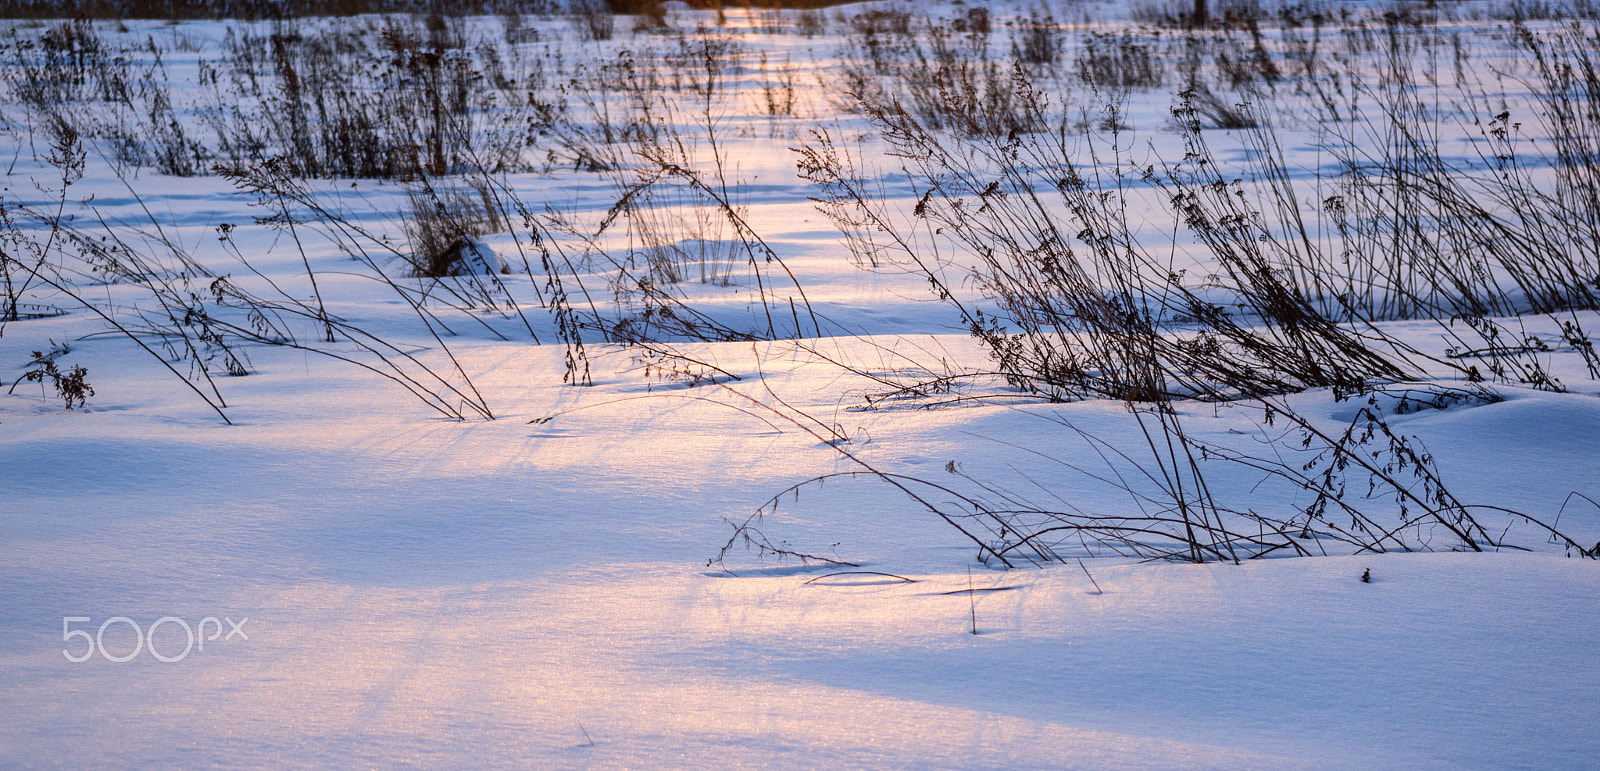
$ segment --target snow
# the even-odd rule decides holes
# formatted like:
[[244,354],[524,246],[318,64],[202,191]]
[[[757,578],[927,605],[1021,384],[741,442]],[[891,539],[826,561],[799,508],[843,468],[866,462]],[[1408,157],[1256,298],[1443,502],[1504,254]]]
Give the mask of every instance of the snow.
[[[884,470],[962,486],[967,478],[1088,511],[1127,511],[1130,495],[1065,465],[1104,475],[1110,468],[1058,420],[1124,448],[1142,441],[1137,421],[1120,402],[1052,404],[1011,397],[936,409],[851,409],[882,386],[832,363],[896,377],[909,368],[983,364],[983,353],[915,276],[859,268],[793,174],[784,142],[745,135],[729,140],[749,175],[748,220],[793,271],[832,336],[801,341],[681,343],[679,351],[740,377],[692,386],[660,375],[639,351],[594,345],[591,387],[566,386],[554,322],[531,299],[541,268],[508,278],[542,346],[503,314],[440,313],[460,334],[443,338],[497,419],[452,421],[373,373],[304,350],[248,345],[250,376],[218,379],[230,426],[149,355],[86,312],[9,323],[0,337],[0,377],[9,389],[33,351],[71,341],[59,362],[85,365],[96,394],[71,412],[47,389],[24,382],[0,404],[0,767],[244,767],[1585,768],[1599,746],[1600,566],[1517,524],[1508,540],[1529,549],[1460,553],[1440,534],[1432,551],[1192,564],[1134,560],[1091,545],[1071,547],[1068,562],[999,571],[954,530],[884,483],[840,477],[785,498],[762,526],[773,538],[859,567],[775,560],[737,550],[714,562],[735,524],[791,484],[860,467],[782,415],[815,415],[853,455]],[[1494,383],[1501,400],[1403,412],[1383,401],[1391,427],[1422,442],[1462,501],[1532,512],[1587,545],[1600,535],[1600,495],[1600,388],[1573,352],[1548,356],[1568,394]],[[313,232],[304,258],[284,233],[249,223],[261,210],[219,178],[173,179],[146,170],[129,182],[183,245],[216,271],[251,280],[217,241],[216,225],[233,222],[240,251],[291,295],[310,296],[302,260],[312,262],[332,312],[443,368],[444,348],[371,270]],[[119,615],[148,631],[158,618],[245,620],[242,638],[210,640],[178,662],[72,660],[84,642],[63,637],[63,618],[91,635]],[[317,190],[401,243],[404,189],[393,183],[338,181]],[[1307,494],[1222,463],[1207,473],[1216,494],[1267,510],[1306,506]],[[532,196],[599,216],[611,190],[597,179],[523,173],[507,178]],[[1227,446],[1250,446],[1262,429],[1245,407],[1185,404],[1185,430]],[[730,327],[760,318],[742,268],[731,287],[685,279],[683,296]],[[107,217],[139,224],[142,211],[103,161],[93,159],[72,200],[89,196]],[[45,204],[50,172],[12,128],[18,160],[5,194]],[[1290,401],[1328,431],[1347,425],[1358,404],[1316,389]],[[1411,345],[1440,347],[1438,325],[1415,320],[1388,327]],[[515,240],[491,233],[473,247],[524,272]],[[132,630],[112,623],[99,643],[114,657],[134,649]],[[170,656],[184,641],[169,623],[150,642]],[[219,24],[183,24],[195,41],[220,40]],[[126,285],[92,287],[124,305],[139,299]],[[1527,330],[1550,337],[1549,319],[1528,317]],[[691,251],[727,242],[679,238]]]
[[[159,397],[167,382],[121,378],[85,412],[8,406],[3,454],[7,493],[1,634],[6,722],[0,740],[9,765],[61,765],[721,765],[951,767],[1583,767],[1600,735],[1589,698],[1600,684],[1592,662],[1600,621],[1591,611],[1600,581],[1596,563],[1536,553],[1369,555],[1195,566],[1099,559],[1041,569],[975,570],[976,588],[1017,587],[965,598],[971,549],[887,491],[864,483],[826,488],[792,525],[876,570],[916,580],[826,575],[835,569],[755,562],[731,575],[703,565],[735,518],[780,486],[839,466],[815,441],[705,402],[605,401],[631,391],[628,378],[576,394],[551,383],[557,349],[497,345],[473,363],[497,400],[526,406],[491,423],[442,421],[341,367],[314,365],[310,394],[267,385],[240,396],[234,429]],[[1532,394],[1500,404],[1416,416],[1408,427],[1436,440],[1444,465],[1480,499],[1549,502],[1576,482],[1571,458],[1594,459],[1598,401]],[[1025,438],[1035,420],[1002,406],[863,416],[869,451],[900,468],[936,471],[945,459],[994,463],[989,437]],[[249,639],[220,642],[175,664],[63,660],[58,617],[94,619],[247,616]],[[536,411],[599,404],[531,427]],[[786,394],[797,399],[830,376],[819,369]],[[1572,434],[1552,443],[1527,427],[1572,426]],[[1124,417],[1078,404],[1083,422]],[[1536,478],[1509,457],[1555,469]]]

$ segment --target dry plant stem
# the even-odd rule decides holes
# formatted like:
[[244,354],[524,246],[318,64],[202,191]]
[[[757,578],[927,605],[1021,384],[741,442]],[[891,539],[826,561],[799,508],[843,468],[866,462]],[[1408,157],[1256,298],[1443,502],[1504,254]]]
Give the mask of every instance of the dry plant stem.
[[[194,318],[187,303],[174,291],[157,278],[164,271],[145,262],[134,249],[121,238],[95,209],[92,213],[108,234],[100,240],[108,239],[134,264],[126,265],[111,259],[104,268],[123,278],[144,286],[158,302],[173,330],[177,330],[189,358],[196,366],[212,392],[211,396],[200,395],[227,421],[222,409],[228,405],[211,377],[205,358],[195,346],[195,342],[183,329]],[[36,279],[63,292],[109,322],[120,332],[131,337],[149,352],[149,347],[135,337],[139,331],[115,321],[98,307],[88,306],[82,296],[66,288],[71,284],[60,275],[61,267],[55,266],[56,279],[50,279],[44,273],[49,253],[63,241],[70,241],[86,252],[104,257],[111,252],[74,228],[62,224],[61,213],[67,190],[82,162],[83,153],[60,144],[53,154],[63,170],[61,196],[55,216],[43,214],[24,204],[16,204],[16,209],[49,224],[51,234],[43,248],[37,247],[38,261],[32,268],[18,259],[18,266],[29,274],[23,290]],[[118,168],[118,177],[130,191],[156,229],[157,238],[184,266],[183,274],[209,275],[173,242]],[[236,366],[241,367],[224,345],[224,350]],[[63,138],[72,135],[70,129],[62,129]],[[177,375],[177,370],[162,358],[164,364]],[[200,391],[189,379],[184,378],[193,390]],[[5,226],[12,227],[8,217]]]
[[[1003,550],[1016,551],[1026,547],[1035,549],[1044,560],[1064,561],[1062,557],[1040,548],[1045,539],[1065,533],[1094,536],[1096,542],[1121,553],[1119,547],[1134,556],[1204,562],[1208,558],[1235,562],[1237,548],[1248,548],[1251,560],[1288,547],[1303,556],[1308,553],[1292,540],[1282,523],[1275,523],[1261,517],[1227,511],[1211,503],[1210,517],[1196,518],[1191,512],[1200,507],[1195,503],[1180,506],[1170,482],[1124,451],[1057,416],[1027,413],[1061,426],[1081,437],[1109,468],[1109,476],[1099,474],[1036,449],[993,438],[987,439],[1037,456],[1129,494],[1140,515],[1095,515],[1076,510],[1055,511],[1034,507],[1022,507],[995,514],[1045,516],[1051,524],[1026,529],[1013,522],[1005,523],[1019,536]],[[1160,492],[1160,498],[1140,490],[1118,467],[1118,461],[1128,466]],[[1263,528],[1260,534],[1245,533],[1224,523],[1224,516]],[[1169,540],[1183,545],[1180,550],[1156,545],[1157,540]],[[1281,540],[1267,540],[1268,533]],[[977,482],[992,493],[992,487]],[[1186,454],[1192,462],[1192,448]]]
[[[10,306],[4,316],[0,316],[0,332],[6,322],[19,320],[20,316],[18,311],[20,298],[25,295],[33,279],[42,278],[36,270],[42,268],[62,229],[61,223],[70,187],[82,174],[84,155],[75,129],[63,119],[56,117],[56,139],[49,159],[59,169],[61,186],[59,191],[55,215],[46,219],[50,226],[50,233],[43,247],[38,250],[36,264],[31,269],[19,259],[15,260],[21,269],[28,272],[29,276],[16,291],[9,293]],[[0,254],[0,259],[10,263],[14,258]],[[7,275],[8,291],[10,282],[8,269]]]
[[[1317,463],[1326,464],[1322,473],[1310,475],[1311,466],[1290,465],[1284,459],[1255,457],[1232,449],[1196,442],[1197,447],[1207,456],[1253,468],[1317,495],[1316,501],[1299,517],[1277,523],[1276,532],[1285,537],[1297,532],[1302,540],[1314,533],[1356,546],[1357,552],[1414,551],[1428,548],[1424,542],[1408,542],[1400,533],[1429,521],[1446,529],[1462,547],[1482,552],[1485,545],[1494,548],[1520,548],[1493,537],[1470,512],[1481,511],[1507,515],[1510,521],[1525,521],[1585,556],[1596,556],[1551,526],[1530,515],[1496,506],[1464,504],[1453,496],[1431,468],[1431,460],[1389,429],[1378,414],[1364,406],[1339,437],[1325,433],[1280,402],[1263,403],[1263,407],[1270,414],[1289,421],[1288,433],[1299,432],[1305,444],[1323,448]],[[1384,525],[1344,498],[1343,470],[1352,466],[1371,480],[1375,490],[1393,498],[1403,510],[1416,509],[1420,514],[1399,517],[1393,526]],[[1350,527],[1340,526],[1325,515],[1328,504],[1336,507],[1350,518]],[[1423,483],[1424,492],[1420,494],[1397,473],[1408,470]],[[1365,436],[1382,439],[1390,449],[1376,453],[1367,448]],[[1286,437],[1265,439],[1267,445],[1276,449]],[[1396,462],[1384,463],[1378,459],[1391,455]],[[1358,428],[1365,426],[1366,435],[1358,436]]]
[[[964,139],[936,132],[891,101],[876,101],[857,91],[857,98],[913,181],[917,204],[909,223],[892,214],[885,194],[862,185],[867,175],[821,131],[800,152],[800,173],[823,189],[818,207],[836,223],[861,261],[899,260],[927,278],[936,296],[959,312],[1017,388],[1059,399],[1099,394],[1126,401],[1139,422],[1149,460],[1139,461],[1095,438],[1083,435],[1112,468],[1114,478],[1099,477],[1158,509],[1133,518],[1050,511],[1025,505],[973,507],[1015,528],[995,553],[1028,547],[1050,560],[1047,540],[1069,532],[1142,555],[1196,560],[1256,558],[1282,550],[1309,554],[1293,535],[1310,525],[1226,508],[1215,500],[1200,468],[1204,458],[1237,459],[1188,436],[1171,405],[1178,398],[1267,400],[1280,415],[1289,407],[1276,397],[1314,386],[1346,393],[1419,374],[1412,359],[1434,359],[1384,334],[1346,293],[1340,323],[1304,290],[1324,291],[1331,261],[1303,215],[1275,138],[1260,119],[1250,139],[1279,222],[1271,223],[1244,200],[1244,192],[1223,179],[1199,131],[1191,101],[1176,110],[1189,151],[1184,163],[1140,171],[1146,183],[1168,192],[1171,208],[1221,263],[1221,287],[1237,296],[1243,321],[1205,299],[1139,245],[1126,221],[1129,203],[1116,128],[1109,142],[1115,157],[1101,160],[1091,139],[1086,174],[1074,163],[1064,135]],[[1252,459],[1352,516],[1350,528],[1319,520],[1317,531],[1366,550],[1427,548],[1400,532],[1424,522],[1443,527],[1468,548],[1498,543],[1470,513],[1489,509],[1465,506],[1447,492],[1418,450],[1380,424],[1376,431],[1401,469],[1420,467],[1428,492],[1420,495],[1381,464],[1359,455],[1361,438],[1311,435],[1336,453],[1329,465],[1350,466],[1393,495],[1402,512],[1398,526],[1384,525],[1336,495],[1332,470],[1318,477],[1294,473],[1282,459]],[[961,306],[943,282],[938,232],[980,263],[978,277],[999,299],[1015,334]],[[1471,201],[1448,188],[1418,188],[1438,166],[1387,166],[1407,200]],[[1391,286],[1390,297],[1422,299],[1405,277],[1369,279],[1368,287]],[[1131,466],[1160,493],[1153,497],[1124,480],[1111,459]],[[1520,230],[1491,221],[1492,243],[1530,244]],[[1069,217],[1047,205],[1035,186],[1052,181]],[[1178,320],[1199,330],[1197,339],[1173,333]],[[1464,221],[1482,209],[1462,203],[1452,210]],[[1420,149],[1427,141],[1399,132],[1399,144]],[[1531,363],[1520,378],[1540,383],[1541,372]],[[1025,96],[1031,87],[1020,74],[1015,89]],[[1182,545],[1182,552],[1157,543],[1164,538]],[[923,384],[928,391],[948,385],[936,379]],[[1023,526],[1025,516],[1046,524]],[[1529,294],[1537,285],[1518,279]],[[926,228],[928,245],[916,239]],[[989,493],[1011,498],[979,482]]]
[[[460,121],[451,121],[450,130],[463,150],[464,161],[470,173],[478,178],[476,185],[488,204],[492,204],[491,220],[500,223],[512,223],[512,208],[526,215],[526,210],[513,188],[502,178],[494,175],[478,149],[471,147],[471,138]],[[537,343],[538,337],[509,288],[497,274],[489,273],[488,282],[504,295],[532,339]],[[513,226],[510,230],[513,241],[538,299],[543,304],[544,298],[537,285],[532,280],[532,272],[524,245],[524,238]],[[538,233],[530,233],[529,237],[535,245],[539,243]],[[524,216],[524,223],[530,223],[531,219]],[[426,184],[426,176],[419,175]],[[482,280],[475,276],[473,280]]]
[[[880,197],[863,186],[865,175],[858,172],[858,166],[846,151],[841,153],[826,128],[812,130],[813,143],[793,150],[800,156],[797,165],[801,177],[823,188],[824,198],[812,198],[821,211],[844,234],[852,251],[875,267],[882,256],[908,259],[929,281],[935,295],[956,309],[968,329],[982,329],[984,320],[966,308],[949,288],[936,252],[932,262],[894,224]],[[872,238],[875,233],[891,240],[891,245],[882,246]]]
[[[507,204],[506,198],[516,199],[516,193],[505,180],[493,177],[477,157],[472,156],[473,167],[480,176],[485,190],[489,191],[500,222],[505,223],[513,222],[511,208]],[[542,304],[544,299],[537,286],[532,280],[531,266],[528,260],[523,237],[515,228],[511,228],[512,240],[535,292],[536,297]],[[515,301],[509,289],[498,276],[491,276],[491,280],[510,298],[512,305],[534,342],[539,343],[538,337],[522,310],[520,304]],[[519,211],[524,210],[519,200],[513,200],[514,207]]]
[[[476,400],[475,395],[463,392],[412,355],[370,333],[341,321],[323,316],[315,310],[293,300],[281,303],[252,296],[225,279],[216,279],[209,289],[219,305],[232,305],[258,313],[272,313],[275,317],[296,316],[329,325],[351,343],[376,356],[382,366],[376,366],[337,351],[301,343],[285,331],[274,329],[278,334],[269,335],[255,328],[241,326],[213,318],[210,322],[228,330],[239,339],[311,352],[356,365],[401,385],[433,409],[453,419],[465,420],[468,416],[445,397],[453,397],[485,419],[494,419]],[[397,363],[397,359],[410,363],[433,382],[427,383],[408,373]]]
[[527,421],[533,425],[542,425],[564,416],[591,409],[609,406],[621,403],[640,400],[681,399],[706,403],[731,409],[759,420],[778,433],[783,433],[781,427],[767,419],[760,412],[719,401],[709,397],[682,394],[660,393],[648,394],[607,400],[592,404],[573,407]]
[[1097,594],[1104,594],[1103,590],[1099,587],[1097,582],[1087,569],[1080,557],[1077,561],[1080,567],[1091,582],[1091,583],[1095,588]]
[[[868,466],[853,455],[840,451],[844,456],[865,470],[836,472],[815,477],[790,485],[768,499],[745,522],[735,526],[735,534],[722,548],[712,562],[721,562],[732,548],[741,542],[754,543],[766,543],[759,535],[755,525],[767,512],[774,510],[784,497],[798,493],[808,487],[834,479],[874,479],[886,482],[903,492],[914,501],[943,519],[979,546],[981,554],[987,553],[1009,568],[1016,566],[1002,555],[1016,548],[994,551],[976,535],[955,520],[959,518],[971,518],[978,515],[962,514],[951,514],[928,503],[931,497],[912,492],[911,487],[923,487],[987,514],[979,502],[952,488],[912,476],[881,471]],[[858,567],[858,564],[822,556],[781,549],[768,545],[758,547],[770,553],[796,557],[809,561],[817,561]],[[785,421],[807,430],[805,426],[781,413]]]
[[[138,193],[122,168],[108,161],[120,183],[139,206],[144,215],[144,219],[149,222],[156,232],[156,238],[180,263],[185,271],[197,276],[206,277],[215,277],[212,273],[199,263],[169,235],[159,219],[150,209],[143,196]],[[106,160],[102,152],[102,160]]]
[[[125,259],[134,261],[133,270],[122,272],[146,287],[157,300],[173,328],[183,328],[185,319],[193,320],[194,315],[188,305],[167,286],[153,278],[159,272],[152,266],[146,265],[135,250],[118,235],[96,210],[95,215],[110,240],[121,249]],[[205,362],[205,358],[197,348],[188,334],[179,334],[191,360],[197,364],[200,372],[205,379],[219,407],[227,407],[227,403],[215,383]],[[68,235],[82,243],[83,236],[73,233]],[[182,314],[177,312],[180,307],[184,310]]]
[[[688,322],[686,332],[694,339],[722,342],[758,340],[754,333],[736,330],[723,324],[668,292],[662,290],[651,278],[638,275],[623,261],[617,259],[599,245],[598,238],[627,208],[630,197],[648,189],[658,181],[650,179],[635,184],[612,207],[593,234],[584,233],[571,226],[564,228],[566,234],[582,240],[589,252],[603,256],[617,275],[617,284],[639,291],[649,303],[657,303],[674,318]],[[624,328],[624,323],[606,324],[595,310],[592,314],[594,328],[601,330],[609,340],[631,344],[650,341],[649,330],[640,331]],[[770,308],[764,290],[757,290],[763,300],[763,307],[770,319]],[[553,215],[547,215],[546,222],[560,221]],[[769,337],[777,338],[775,330],[769,328]]]
[[[591,385],[591,380],[588,357],[582,337],[584,323],[571,303],[562,278],[562,271],[572,277],[588,308],[596,328],[603,328],[597,307],[570,258],[537,217],[520,198],[507,188],[504,200],[509,202],[522,221],[532,247],[538,250],[547,284],[548,299],[546,303],[557,329],[557,334],[565,349],[565,369],[563,382],[579,385]],[[524,266],[532,282],[533,276],[524,253]]]
[[971,569],[970,564],[967,568],[967,573],[969,581],[968,598],[969,596],[969,614],[971,626],[971,634],[975,636],[979,634],[976,625],[975,603],[976,591],[973,587]]
[[[394,350],[426,371],[451,392],[461,397],[465,405],[482,418],[492,420],[495,416],[435,327],[439,320],[382,270],[363,246],[363,242],[378,245],[396,257],[401,257],[398,251],[348,219],[328,210],[276,160],[270,160],[257,167],[247,169],[217,168],[218,172],[232,180],[239,189],[282,201],[291,201],[311,212],[319,222],[327,226],[337,242],[347,247],[346,251],[363,262],[378,280],[388,286],[411,307],[450,362],[463,384],[463,391],[439,377],[409,354]],[[275,216],[292,223],[296,220],[285,204],[280,214]],[[337,326],[330,318],[326,323]]]
[[[959,523],[952,515],[911,489],[910,484],[926,485],[947,493],[954,491],[920,480],[881,471],[846,448],[847,437],[840,437],[837,432],[806,413],[787,404],[774,392],[762,373],[759,378],[767,395],[777,406],[766,403],[725,384],[717,385],[732,396],[773,414],[829,446],[863,471],[828,475],[794,485],[771,498],[743,523],[734,527],[735,533],[712,561],[719,563],[742,537],[747,545],[755,531],[753,525],[767,510],[775,507],[784,495],[798,490],[822,479],[845,476],[870,476],[886,482],[944,521],[978,546],[980,554],[988,554],[1007,567],[1014,567],[1013,563]],[[782,552],[793,556],[833,563],[856,565],[837,560],[789,551]]]
[[33,268],[23,265],[22,269],[28,272],[42,283],[70,298],[92,312],[125,336],[137,344],[177,377],[204,401],[229,425],[233,425],[220,406],[209,397],[192,382],[178,371],[162,356],[153,350],[134,334],[96,306],[84,299],[65,285],[52,279]]
[[[1385,468],[1374,463],[1366,453],[1343,449],[1343,458],[1359,466],[1374,478],[1383,480],[1394,493],[1426,512],[1426,516],[1443,526],[1473,551],[1484,551],[1480,543],[1499,548],[1516,548],[1495,540],[1470,513],[1471,509],[1500,512],[1534,525],[1581,552],[1583,547],[1539,520],[1527,514],[1495,506],[1462,504],[1435,478],[1430,482],[1435,492],[1435,500],[1431,502],[1416,494],[1411,487],[1397,479]],[[1342,448],[1348,446],[1348,437],[1355,423],[1343,439],[1336,441],[1315,427],[1305,418],[1294,412],[1280,409],[1279,413],[1291,421],[1296,427],[1330,446]],[[1365,418],[1375,422],[1382,434],[1392,442],[1400,439],[1375,415],[1364,407],[1355,421]],[[1402,527],[1409,526],[1412,522],[1405,522],[1399,527],[1388,530],[1379,529],[1381,536],[1370,549],[1381,551],[1381,543]],[[1431,476],[1424,461],[1408,448],[1411,464]]]
[[[822,337],[820,325],[801,284],[787,265],[733,208],[725,193],[720,194],[708,186],[692,172],[677,166],[670,165],[663,168],[668,172],[680,176],[714,200],[737,229],[741,236],[741,243],[758,282],[758,288],[767,318],[769,335],[776,338],[777,331],[772,319],[770,303],[761,275],[760,266],[762,262],[779,264],[798,293],[812,323],[817,337]],[[797,326],[796,337],[802,336],[803,332]]]
[[[164,337],[179,337],[216,395],[217,405],[226,406],[194,342],[183,328],[192,322],[229,332],[238,339],[311,351],[360,366],[401,384],[435,409],[450,417],[463,420],[465,415],[434,394],[455,392],[466,404],[472,401],[409,354],[361,330],[330,317],[320,308],[312,309],[289,296],[247,262],[224,230],[223,245],[243,264],[286,298],[287,303],[273,303],[246,295],[224,279],[212,280],[210,290],[219,305],[226,299],[236,301],[253,312],[271,313],[281,320],[283,314],[305,317],[315,321],[326,330],[341,329],[351,342],[376,355],[393,371],[388,372],[334,351],[300,344],[288,333],[269,336],[253,327],[242,327],[214,317],[203,308],[183,301],[170,286],[148,278],[159,274],[157,269],[144,263],[143,258],[101,218],[100,222],[123,255],[110,266],[120,274],[145,286],[162,306],[171,324],[170,331],[154,331]],[[391,360],[392,355],[409,360],[438,383],[430,389],[408,375]],[[76,240],[100,248],[82,236],[69,233]],[[214,340],[222,345],[221,337]]]
[[804,584],[808,585],[813,584],[823,579],[850,575],[864,575],[877,576],[896,579],[903,583],[917,583],[917,580],[903,576],[875,571],[837,571],[820,575],[805,581]]
[[[1160,473],[1160,482],[1169,499],[1175,504],[1183,523],[1185,540],[1190,550],[1190,560],[1197,563],[1205,562],[1208,555],[1220,560],[1240,562],[1231,537],[1225,537],[1219,542],[1215,535],[1227,533],[1193,453],[1193,445],[1184,433],[1176,413],[1164,404],[1158,404],[1151,410],[1159,421],[1160,443],[1150,430],[1145,418],[1145,411],[1132,402],[1128,407],[1135,415]],[[1212,534],[1209,545],[1203,543],[1196,531],[1197,526],[1200,532]]]
[[[817,345],[801,345],[802,350],[839,369],[885,387],[888,391],[864,396],[865,405],[860,409],[881,409],[883,405],[912,400],[915,409],[930,409],[959,403],[989,400],[1046,399],[1042,394],[952,394],[961,383],[978,379],[1003,377],[1005,373],[994,371],[971,371],[921,378],[909,385],[873,370],[865,369],[825,353]],[[851,337],[856,341],[882,348],[865,337]],[[943,399],[936,399],[935,395],[950,395]]]

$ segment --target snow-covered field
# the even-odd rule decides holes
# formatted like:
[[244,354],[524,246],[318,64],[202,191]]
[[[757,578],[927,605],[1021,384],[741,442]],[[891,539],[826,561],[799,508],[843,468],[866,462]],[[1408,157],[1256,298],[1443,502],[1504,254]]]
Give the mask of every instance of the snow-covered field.
[[[665,30],[637,30],[622,16],[611,40],[585,40],[583,16],[452,19],[477,78],[464,145],[428,135],[429,111],[414,119],[421,151],[460,154],[409,180],[288,173],[271,189],[204,172],[212,163],[253,162],[236,126],[258,125],[262,153],[289,155],[266,127],[294,96],[269,60],[255,85],[238,52],[275,56],[268,23],[94,23],[133,81],[121,107],[89,79],[53,112],[24,96],[41,26],[15,23],[6,56],[4,247],[20,310],[0,339],[0,767],[222,767],[1587,768],[1600,748],[1600,563],[1600,408],[1600,383],[1578,346],[1600,322],[1592,307],[1484,316],[1511,337],[1463,352],[1468,320],[1395,313],[1372,326],[1419,353],[1407,386],[1427,402],[1320,387],[1229,401],[1172,400],[1197,472],[1167,466],[1150,408],[1098,396],[1055,403],[1008,387],[959,312],[905,261],[872,263],[809,198],[826,196],[796,172],[794,147],[818,145],[817,127],[863,158],[886,206],[909,222],[922,190],[838,89],[872,36],[850,17],[898,7],[867,3],[809,16],[670,10]],[[993,5],[988,45],[1017,57],[1026,20],[1046,12],[1064,50],[1032,74],[1135,167],[1180,159],[1186,149],[1168,114],[1180,85],[1178,31],[1133,26],[1153,9],[1067,3],[1050,7]],[[1421,70],[1466,72],[1422,84],[1442,115],[1516,110],[1535,134],[1534,77],[1497,5],[1470,3],[1410,30]],[[1237,539],[1204,541],[1204,562],[1148,558],[1174,535],[1047,530],[1051,525],[1163,512],[1163,480],[1202,478]],[[1310,78],[1234,82],[1207,52],[1212,88],[1267,104],[1295,180],[1321,186],[1328,134]],[[1161,83],[1131,85],[1117,129],[1102,123],[1080,52],[1099,30],[1128,30],[1160,42]],[[415,224],[431,201],[478,211],[474,238],[507,272],[422,280],[405,261],[423,239]],[[1216,266],[1149,187],[1128,191],[1130,230],[1196,278]],[[1383,37],[1383,23],[1355,4],[1316,23],[1333,73],[1378,72],[1378,52],[1333,42]],[[372,56],[375,88],[398,104],[439,73],[402,42]],[[1381,474],[1412,494],[1408,524],[1360,549],[1350,515],[1335,507],[1314,523],[1318,479],[1374,523],[1406,517]],[[1315,437],[1382,424],[1378,441],[1351,445],[1378,469],[1330,471]],[[345,31],[378,52],[381,29],[421,22],[367,18],[296,22],[304,37]],[[1005,304],[950,253],[952,299],[1003,317]],[[1287,73],[1310,29],[1266,17],[1260,31]],[[1434,120],[1446,159],[1482,161],[1468,121]],[[1246,164],[1255,152],[1240,133],[1208,125],[1204,136],[1223,162]],[[643,93],[659,134],[598,142],[605,124],[637,121]],[[1446,505],[1439,482],[1487,528],[1468,542],[1453,535]],[[510,87],[492,86],[485,51],[494,46]],[[1483,363],[1483,393],[1453,365]],[[724,59],[696,82],[711,39]],[[74,366],[93,392],[68,401]],[[932,12],[971,27],[967,5]],[[1049,546],[1029,559],[1019,527]],[[80,144],[64,141],[53,117],[69,118]],[[1216,33],[1249,54],[1250,34]],[[919,397],[877,398],[921,381]],[[295,228],[257,221],[289,211]],[[1581,253],[1549,264],[1597,265]]]

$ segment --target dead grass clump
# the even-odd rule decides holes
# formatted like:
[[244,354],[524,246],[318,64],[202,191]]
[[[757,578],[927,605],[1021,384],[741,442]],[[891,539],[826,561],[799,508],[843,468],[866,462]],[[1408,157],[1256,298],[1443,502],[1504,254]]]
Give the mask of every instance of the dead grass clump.
[[486,191],[437,186],[424,179],[407,191],[411,215],[404,220],[411,249],[408,260],[415,276],[434,278],[504,271],[497,258],[478,254],[474,242],[476,237],[501,230],[497,211],[486,200]]
[[1076,62],[1078,74],[1084,83],[1103,89],[1153,88],[1164,84],[1165,69],[1157,55],[1156,45],[1145,36],[1133,32],[1109,33],[1091,31],[1084,41]]

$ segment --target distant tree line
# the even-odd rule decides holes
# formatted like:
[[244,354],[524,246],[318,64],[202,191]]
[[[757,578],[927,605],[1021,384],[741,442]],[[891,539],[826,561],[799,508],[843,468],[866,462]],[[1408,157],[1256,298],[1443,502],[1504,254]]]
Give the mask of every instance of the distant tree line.
[[446,3],[435,0],[0,0],[0,18],[29,19],[85,18],[98,19],[170,19],[174,20],[235,19],[255,20],[315,16],[346,16],[371,13],[424,13],[441,12],[448,15],[507,12],[532,5],[524,0],[456,0]]
[[[567,3],[562,0],[375,0],[0,0],[0,18],[23,19],[87,18],[92,19],[161,19],[184,20],[219,19],[263,20],[319,16],[349,16],[362,14],[417,13],[451,16],[514,13],[549,13],[563,11]],[[688,5],[699,8],[740,7],[812,9],[848,3],[853,0],[689,0]],[[662,0],[604,0],[611,12],[626,14],[645,13],[660,5]]]

